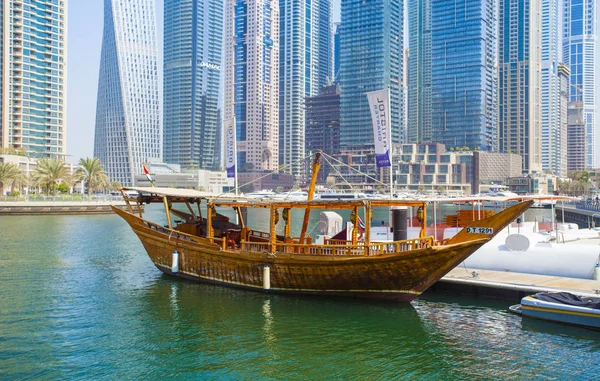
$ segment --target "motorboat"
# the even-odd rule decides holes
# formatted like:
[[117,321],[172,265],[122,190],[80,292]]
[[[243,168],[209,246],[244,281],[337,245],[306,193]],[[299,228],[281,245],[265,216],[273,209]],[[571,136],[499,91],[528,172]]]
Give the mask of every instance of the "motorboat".
[[538,319],[580,326],[591,328],[600,329],[600,297],[583,296],[565,292],[541,292],[534,295],[524,297],[521,301],[521,304],[511,306],[510,310],[523,316]]
[[262,191],[252,192],[243,195],[247,198],[259,199],[264,198],[271,198],[273,197],[277,194],[271,190],[260,190]]
[[308,193],[305,191],[296,190],[296,191],[285,192],[276,194],[272,198],[279,200],[302,201],[306,201],[308,197]]

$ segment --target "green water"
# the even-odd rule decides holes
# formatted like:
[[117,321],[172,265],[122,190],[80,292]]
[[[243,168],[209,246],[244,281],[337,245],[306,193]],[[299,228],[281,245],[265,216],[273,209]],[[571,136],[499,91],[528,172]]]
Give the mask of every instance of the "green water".
[[[600,379],[600,332],[542,322],[526,321],[505,311],[510,303],[431,293],[408,305],[389,303],[368,303],[355,300],[275,296],[178,280],[164,275],[153,266],[137,238],[116,215],[100,216],[42,216],[0,217],[0,380],[55,379],[81,380],[160,379],[186,380],[211,379],[237,380],[352,379],[384,380],[391,379],[477,379]],[[151,206],[148,216],[163,216]]]

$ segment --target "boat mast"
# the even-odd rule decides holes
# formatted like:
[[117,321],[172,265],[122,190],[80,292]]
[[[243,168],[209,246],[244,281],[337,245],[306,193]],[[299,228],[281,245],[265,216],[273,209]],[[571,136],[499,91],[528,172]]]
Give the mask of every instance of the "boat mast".
[[[321,152],[319,151],[315,154],[315,158],[312,165],[312,176],[307,199],[310,203],[313,199],[316,186],[317,177],[320,167]],[[299,239],[299,243],[303,244],[305,239],[308,223],[310,216],[310,206],[307,206],[305,210],[302,228],[301,233]]]

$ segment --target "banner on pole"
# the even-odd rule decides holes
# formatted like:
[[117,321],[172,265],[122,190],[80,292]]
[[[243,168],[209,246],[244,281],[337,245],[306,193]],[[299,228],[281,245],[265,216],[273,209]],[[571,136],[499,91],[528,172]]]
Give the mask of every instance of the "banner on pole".
[[376,161],[377,167],[384,167],[391,166],[391,118],[389,104],[389,89],[384,89],[367,93],[368,100],[372,118],[374,137]]
[[236,137],[235,118],[231,118],[224,121],[225,145],[225,164],[228,178],[235,178],[235,169],[237,156],[236,141]]

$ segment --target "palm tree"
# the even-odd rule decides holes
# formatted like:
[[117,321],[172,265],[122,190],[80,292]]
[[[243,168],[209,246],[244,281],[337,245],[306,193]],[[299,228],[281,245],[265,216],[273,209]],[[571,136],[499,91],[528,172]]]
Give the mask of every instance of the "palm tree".
[[30,183],[30,178],[28,174],[23,171],[20,171],[19,175],[17,175],[13,182],[12,187],[13,187],[13,191],[15,191],[15,186],[20,194],[24,193],[23,192],[23,187],[28,187]]
[[16,164],[10,163],[0,162],[0,196],[4,195],[4,186],[14,182],[21,173],[21,171]]
[[109,183],[109,179],[104,170],[101,162],[99,158],[93,157],[95,158],[81,158],[78,164],[82,167],[79,170],[87,184],[88,195],[90,195],[92,191],[102,188],[105,184]]
[[57,184],[71,176],[68,169],[63,161],[59,159],[39,159],[36,168],[32,174],[39,184],[45,184],[49,191],[51,191],[55,196]]

